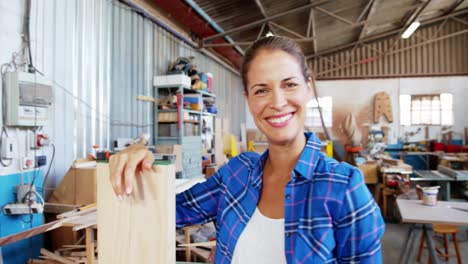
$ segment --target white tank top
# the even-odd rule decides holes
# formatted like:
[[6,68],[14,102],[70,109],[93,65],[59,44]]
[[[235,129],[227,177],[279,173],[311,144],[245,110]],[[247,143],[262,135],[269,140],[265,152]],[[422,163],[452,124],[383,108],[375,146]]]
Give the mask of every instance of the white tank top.
[[250,220],[241,234],[237,242],[233,255],[232,264],[272,264],[270,263],[281,264],[286,263],[284,235],[284,219],[274,219],[263,216],[257,207]]

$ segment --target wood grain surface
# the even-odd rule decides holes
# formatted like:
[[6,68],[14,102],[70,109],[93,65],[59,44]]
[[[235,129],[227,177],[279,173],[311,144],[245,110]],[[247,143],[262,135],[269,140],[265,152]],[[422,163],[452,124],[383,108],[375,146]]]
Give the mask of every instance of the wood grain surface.
[[175,263],[175,169],[173,165],[165,166],[153,166],[152,170],[137,174],[132,194],[125,197],[120,201],[113,192],[109,178],[109,171],[108,164],[98,164],[97,168],[98,196],[98,227],[99,263],[125,264],[130,263]]

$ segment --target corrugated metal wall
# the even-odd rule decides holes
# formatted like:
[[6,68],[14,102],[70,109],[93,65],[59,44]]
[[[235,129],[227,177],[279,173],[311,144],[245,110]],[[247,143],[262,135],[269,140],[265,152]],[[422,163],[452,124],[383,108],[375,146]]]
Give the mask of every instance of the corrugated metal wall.
[[[169,33],[117,1],[107,0],[33,0],[31,22],[33,64],[48,78],[54,81],[55,102],[52,107],[51,124],[47,132],[51,135],[56,146],[56,159],[50,176],[54,179],[49,185],[56,185],[61,179],[74,159],[84,157],[94,144],[110,147],[110,141],[118,137],[133,137],[145,132],[152,133],[153,117],[151,104],[135,100],[138,95],[153,95],[152,82],[153,75],[165,73],[169,64],[179,56],[195,56],[199,70],[213,73],[214,77],[215,92],[218,97],[217,104],[220,111],[219,116],[230,118],[233,125],[245,121],[245,105],[242,95],[241,82],[239,77],[219,64],[183,43]],[[239,134],[239,127],[231,125],[233,132]]]
[[[308,60],[309,67],[314,70],[318,79],[363,78],[409,76],[423,76],[468,74],[468,31],[467,26],[449,19],[446,23],[418,29],[409,39],[402,39],[397,36],[355,48]],[[438,41],[430,41],[451,34],[455,36]],[[424,42],[429,44],[418,45]]]
[[134,12],[128,7],[117,2],[113,2],[112,17],[112,98],[111,111],[112,121],[111,138],[137,136],[143,132],[148,132],[152,134],[152,104],[135,100],[137,95],[153,95],[152,76],[165,74],[170,64],[179,57],[194,56],[198,71],[211,72],[214,76],[214,91],[217,96],[218,116],[230,118],[232,130],[235,134],[240,134],[240,123],[245,121],[245,103],[242,94],[241,78],[210,58],[201,54],[171,34],[140,15]]
[[54,91],[55,101],[51,108],[51,123],[46,129],[56,146],[56,154],[49,185],[57,184],[75,159],[85,157],[93,145],[109,146],[110,128],[109,124],[110,70],[110,17],[111,5],[106,1],[82,0],[65,1],[57,0],[36,0],[32,2],[31,21],[31,46],[34,64],[46,77],[54,82]]

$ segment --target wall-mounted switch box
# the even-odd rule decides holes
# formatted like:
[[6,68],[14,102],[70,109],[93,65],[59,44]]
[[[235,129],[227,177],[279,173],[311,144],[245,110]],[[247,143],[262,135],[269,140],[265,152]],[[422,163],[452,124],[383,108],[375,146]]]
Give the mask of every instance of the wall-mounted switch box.
[[17,151],[17,140],[14,138],[10,138],[4,137],[6,138],[2,138],[1,146],[1,150],[2,158],[5,159],[12,159],[14,158]]

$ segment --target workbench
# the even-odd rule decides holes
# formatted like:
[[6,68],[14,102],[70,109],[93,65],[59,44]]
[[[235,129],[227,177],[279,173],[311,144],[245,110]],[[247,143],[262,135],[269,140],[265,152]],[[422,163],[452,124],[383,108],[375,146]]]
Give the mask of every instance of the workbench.
[[415,234],[418,224],[422,226],[422,232],[425,232],[426,241],[432,263],[437,264],[439,262],[432,238],[433,236],[433,231],[427,226],[434,224],[446,224],[460,226],[468,226],[468,202],[445,202],[441,201],[435,206],[429,206],[423,205],[421,200],[411,200],[397,199],[397,203],[401,216],[402,222],[412,224],[409,229],[397,263],[409,263],[409,256],[412,251],[415,237],[420,237]]

